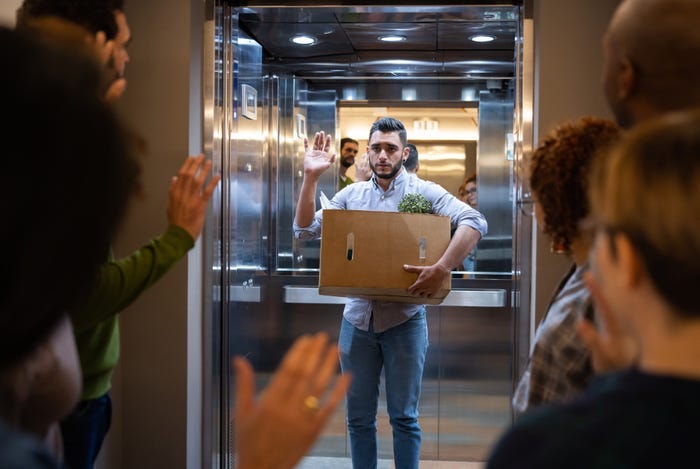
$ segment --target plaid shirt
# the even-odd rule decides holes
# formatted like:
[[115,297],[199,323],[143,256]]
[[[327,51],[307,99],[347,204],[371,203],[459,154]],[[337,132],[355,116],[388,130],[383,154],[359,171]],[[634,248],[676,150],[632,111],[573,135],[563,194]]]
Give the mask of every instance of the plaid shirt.
[[575,330],[575,325],[579,317],[590,314],[588,310],[592,308],[590,295],[583,281],[583,274],[588,269],[585,265],[570,272],[563,280],[535,334],[534,344],[528,366],[520,380],[513,398],[514,411],[517,417],[531,407],[544,403],[565,401],[581,392],[592,379],[593,373],[589,351],[579,338]]

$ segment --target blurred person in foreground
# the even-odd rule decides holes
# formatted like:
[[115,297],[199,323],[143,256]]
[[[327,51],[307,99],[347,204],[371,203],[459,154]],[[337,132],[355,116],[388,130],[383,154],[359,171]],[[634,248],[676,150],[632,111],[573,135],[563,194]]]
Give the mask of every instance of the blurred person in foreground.
[[604,62],[603,87],[608,103],[620,126],[628,128],[642,121],[666,112],[700,107],[700,88],[697,84],[697,78],[700,74],[700,61],[689,59],[700,56],[700,32],[697,26],[700,21],[700,3],[696,0],[623,0],[614,12],[602,42]]
[[[61,448],[57,422],[68,414],[78,401],[81,375],[68,312],[91,293],[99,265],[103,260],[136,182],[139,167],[132,155],[128,134],[102,99],[102,75],[94,55],[76,51],[61,41],[41,41],[27,34],[0,28],[0,60],[4,66],[0,89],[4,111],[10,117],[3,127],[6,180],[0,187],[0,207],[4,220],[0,227],[0,242],[7,247],[3,257],[0,291],[0,468],[60,467]],[[27,178],[37,179],[31,185]]]
[[[187,158],[170,184],[166,215],[167,227],[164,232],[127,257],[116,259],[110,250],[105,249],[105,261],[98,270],[91,294],[82,303],[76,304],[69,310],[76,339],[83,377],[82,396],[74,411],[61,422],[66,460],[73,469],[92,469],[111,424],[112,408],[111,394],[112,378],[120,353],[119,314],[182,259],[193,246],[203,229],[207,206],[220,177],[214,174],[206,184],[213,164],[201,155]],[[126,87],[125,68],[129,61],[127,49],[131,43],[131,33],[124,10],[124,0],[24,0],[17,13],[17,28],[41,34],[46,30],[33,27],[44,18],[53,17],[74,23],[88,30],[88,38],[102,54],[104,73],[109,77],[104,99],[110,102],[120,97]],[[99,151],[94,155],[99,160]]]
[[237,469],[293,469],[315,442],[328,420],[344,397],[351,380],[351,374],[346,374],[336,377],[338,365],[338,348],[328,344],[327,333],[318,333],[312,336],[302,336],[295,341],[267,386],[256,401],[254,397],[255,389],[255,379],[249,362],[241,357],[234,358],[233,363],[237,381],[235,410]]
[[697,424],[700,416],[700,310],[695,291],[700,283],[700,222],[700,110],[663,115],[635,126],[608,158],[597,163],[592,172],[589,190],[593,226],[595,232],[590,271],[586,278],[603,321],[599,336],[603,340],[616,329],[636,342],[638,355],[632,368],[598,377],[583,394],[566,404],[543,406],[524,415],[498,442],[488,460],[487,468],[522,467],[554,468],[567,467],[685,467],[697,458]]
[[[700,3],[696,0],[623,0],[616,9],[604,35],[602,45],[604,62],[603,75],[603,87],[608,103],[620,127],[629,128],[646,120],[669,112],[687,109],[700,108],[700,89],[697,85],[697,78],[700,74],[700,61],[687,59],[700,56],[700,34],[697,25],[700,20]],[[638,353],[635,349],[634,340],[621,334],[617,336],[610,334],[604,339],[598,336],[597,329],[586,321],[579,324],[580,335],[595,356],[594,365],[598,372],[622,369],[634,365]]]

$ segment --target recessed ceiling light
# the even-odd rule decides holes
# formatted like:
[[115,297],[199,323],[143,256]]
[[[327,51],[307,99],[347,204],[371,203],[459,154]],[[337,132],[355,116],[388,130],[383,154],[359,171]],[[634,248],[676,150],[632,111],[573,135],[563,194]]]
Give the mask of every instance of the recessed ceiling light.
[[406,36],[398,35],[382,35],[384,36],[379,36],[379,40],[386,42],[399,42],[407,40]]
[[311,45],[316,43],[316,38],[312,36],[300,34],[293,37],[291,39],[292,42],[299,45]]
[[469,37],[470,40],[474,42],[481,43],[485,43],[495,41],[496,37],[492,35],[488,35],[480,34],[478,35],[474,35]]

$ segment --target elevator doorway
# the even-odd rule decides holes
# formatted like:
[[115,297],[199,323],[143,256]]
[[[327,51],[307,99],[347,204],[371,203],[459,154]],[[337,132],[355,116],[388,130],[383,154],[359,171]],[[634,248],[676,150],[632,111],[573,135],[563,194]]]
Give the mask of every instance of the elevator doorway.
[[[211,93],[211,152],[223,175],[221,204],[211,224],[217,227],[208,255],[212,287],[210,412],[213,467],[233,467],[235,423],[229,418],[234,397],[229,361],[237,353],[249,357],[257,372],[261,389],[294,339],[302,334],[323,330],[337,340],[344,299],[317,294],[320,243],[295,240],[291,234],[294,206],[303,175],[303,137],[322,129],[333,134],[336,146],[342,136],[351,135],[351,120],[365,121],[367,131],[376,113],[400,116],[425,158],[423,179],[435,178],[453,193],[455,184],[473,170],[479,176],[479,208],[489,221],[489,235],[479,243],[474,270],[453,272],[452,292],[442,305],[428,307],[429,346],[420,409],[423,434],[422,461],[482,462],[495,439],[511,421],[510,399],[519,361],[518,335],[523,297],[527,301],[529,279],[522,275],[523,247],[528,245],[529,221],[517,208],[521,190],[519,170],[522,108],[519,51],[523,20],[520,6],[507,5],[370,7],[361,5],[337,7],[301,6],[284,8],[247,2],[246,6],[218,5],[211,13],[212,50]],[[371,27],[381,24],[405,33],[419,45],[434,42],[442,27],[445,45],[465,41],[464,32],[492,30],[503,42],[504,51],[444,50],[392,51],[356,49],[377,35]],[[310,453],[306,464],[350,461],[342,406]],[[302,57],[291,48],[287,36],[308,27],[319,36],[350,38],[353,50],[320,56]],[[380,458],[389,464],[392,457],[391,433],[385,408],[380,402],[378,429]],[[468,117],[451,137],[440,136],[441,114],[462,113]],[[337,190],[337,168],[330,168],[318,185],[329,198]],[[438,134],[421,134],[421,121],[438,122]]]

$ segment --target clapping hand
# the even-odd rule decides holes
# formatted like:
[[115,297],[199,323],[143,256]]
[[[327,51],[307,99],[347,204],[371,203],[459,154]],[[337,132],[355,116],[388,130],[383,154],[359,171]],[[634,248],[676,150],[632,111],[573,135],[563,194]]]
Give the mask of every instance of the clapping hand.
[[313,336],[303,336],[296,340],[259,398],[255,399],[255,377],[250,363],[242,357],[234,357],[233,364],[236,374],[236,398],[235,409],[236,449],[239,469],[292,469],[313,445],[336,408],[343,398],[350,383],[350,375],[344,374],[337,377],[338,357],[337,347],[329,344],[327,334],[319,333]]

